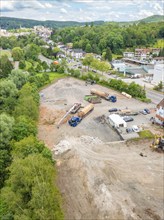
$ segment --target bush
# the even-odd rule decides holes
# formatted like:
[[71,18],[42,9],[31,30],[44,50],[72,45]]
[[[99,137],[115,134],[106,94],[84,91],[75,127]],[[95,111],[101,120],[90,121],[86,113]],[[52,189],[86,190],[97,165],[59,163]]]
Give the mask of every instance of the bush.
[[154,134],[152,134],[152,132],[148,130],[142,130],[144,131],[140,131],[139,134],[140,138],[150,138],[150,139],[154,138]]

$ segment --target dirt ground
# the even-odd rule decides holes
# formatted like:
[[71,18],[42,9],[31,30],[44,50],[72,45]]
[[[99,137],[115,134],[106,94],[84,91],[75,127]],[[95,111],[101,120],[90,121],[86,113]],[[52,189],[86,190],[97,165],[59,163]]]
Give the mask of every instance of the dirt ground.
[[[133,99],[130,100],[118,93],[98,85],[92,86],[91,85],[85,86],[85,82],[69,78],[60,80],[42,91],[44,96],[41,98],[39,132],[38,137],[52,150],[54,157],[57,161],[58,175],[58,184],[63,196],[63,207],[65,211],[65,219],[92,220],[90,219],[99,220],[105,219],[112,220],[129,220],[134,219],[157,220],[164,219],[163,207],[164,203],[164,193],[163,189],[164,185],[163,174],[164,160],[162,153],[152,152],[149,147],[150,141],[135,142],[129,141],[127,142],[121,141],[120,137],[111,127],[104,123],[102,115],[108,115],[108,109],[113,107],[122,108],[128,107],[136,111],[145,108],[145,104]],[[90,89],[93,87],[109,93],[117,95],[118,103],[110,103],[104,100],[99,104],[95,105],[94,111],[90,114],[75,128],[70,127],[67,123],[62,124],[58,130],[57,126],[58,122],[70,107],[76,102],[81,102],[85,107],[88,103],[83,100],[84,95],[90,94]],[[154,108],[153,104],[148,104],[146,108]],[[148,117],[144,124],[149,123]]]

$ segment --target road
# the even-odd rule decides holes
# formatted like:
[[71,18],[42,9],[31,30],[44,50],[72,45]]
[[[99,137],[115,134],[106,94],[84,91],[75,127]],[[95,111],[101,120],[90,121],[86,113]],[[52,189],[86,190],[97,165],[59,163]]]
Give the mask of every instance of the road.
[[154,104],[158,104],[164,97],[164,94],[154,91],[155,90],[146,89],[146,92],[147,98],[150,98]]
[[46,62],[49,67],[50,65],[53,61],[53,60],[47,58],[41,54],[37,57],[43,62],[44,60]]

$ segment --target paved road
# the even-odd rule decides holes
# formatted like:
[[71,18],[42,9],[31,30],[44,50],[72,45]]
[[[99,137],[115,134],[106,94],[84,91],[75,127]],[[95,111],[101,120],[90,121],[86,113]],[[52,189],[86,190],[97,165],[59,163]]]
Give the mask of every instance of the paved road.
[[151,99],[154,104],[158,104],[164,97],[164,94],[159,93],[153,90],[147,89],[146,88],[146,93],[147,97]]

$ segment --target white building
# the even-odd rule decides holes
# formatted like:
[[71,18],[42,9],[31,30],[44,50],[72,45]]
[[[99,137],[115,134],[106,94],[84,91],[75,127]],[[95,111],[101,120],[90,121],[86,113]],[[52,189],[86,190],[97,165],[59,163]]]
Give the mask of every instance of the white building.
[[155,120],[158,124],[163,125],[164,123],[164,97],[159,104],[157,106]]
[[160,81],[164,82],[164,64],[156,64],[154,67],[154,72],[153,79],[152,83],[157,84],[161,83],[160,82]]
[[67,54],[74,58],[79,59],[83,58],[85,53],[82,49],[71,49],[67,51]]
[[109,116],[109,122],[112,126],[116,128],[123,127],[127,127],[127,123],[122,119],[123,118],[116,114],[112,114],[110,115]]
[[124,72],[126,67],[125,63],[120,60],[116,60],[112,62],[112,66],[114,70],[121,72]]
[[134,58],[134,52],[124,52],[123,55],[124,58]]

